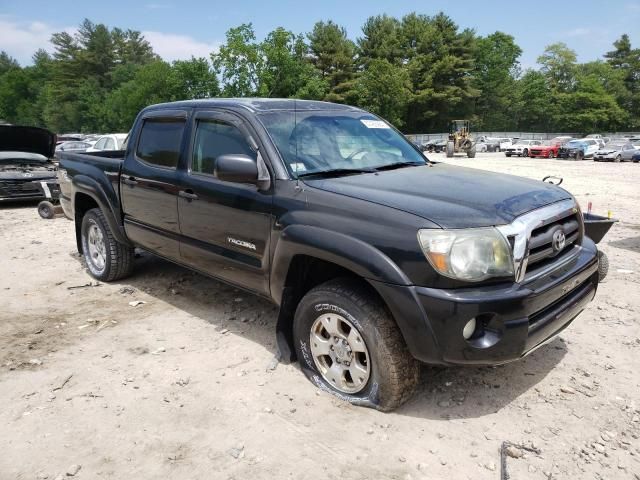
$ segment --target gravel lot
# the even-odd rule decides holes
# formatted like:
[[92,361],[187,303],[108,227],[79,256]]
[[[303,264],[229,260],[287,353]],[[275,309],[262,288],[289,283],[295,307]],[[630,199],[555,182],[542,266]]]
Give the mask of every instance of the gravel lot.
[[601,245],[611,261],[610,273],[591,305],[562,336],[520,362],[496,368],[423,368],[421,386],[415,398],[391,415],[351,406],[315,389],[293,364],[273,366],[276,310],[269,303],[146,254],[137,260],[135,275],[123,282],[82,287],[92,281],[76,252],[72,223],[61,217],[48,221],[39,219],[34,205],[0,205],[0,249],[3,261],[0,294],[0,479],[68,478],[97,479],[327,478],[332,479],[500,479],[500,445],[506,440],[527,448],[511,449],[507,464],[511,479],[640,479],[640,207],[640,164],[609,164],[505,157],[499,154],[480,154],[474,160],[461,157],[445,161],[455,164],[536,178],[551,174],[565,177],[563,186],[576,195],[584,209],[590,200],[596,213],[611,213],[620,220]]

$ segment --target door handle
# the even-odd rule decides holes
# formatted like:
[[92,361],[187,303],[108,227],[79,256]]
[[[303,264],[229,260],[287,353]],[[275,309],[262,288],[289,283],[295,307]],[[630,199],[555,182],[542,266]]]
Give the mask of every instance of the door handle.
[[180,190],[177,195],[188,200],[189,201],[198,199],[198,195],[194,193],[192,189],[189,189],[185,190]]
[[135,177],[131,176],[127,177],[125,177],[123,181],[126,185],[132,186],[137,185],[138,182]]

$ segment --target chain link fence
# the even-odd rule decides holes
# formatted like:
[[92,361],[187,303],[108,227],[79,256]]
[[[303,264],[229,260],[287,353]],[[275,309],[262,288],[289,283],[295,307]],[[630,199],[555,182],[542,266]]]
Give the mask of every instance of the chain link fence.
[[[486,136],[496,138],[504,138],[528,140],[549,140],[555,137],[562,136],[569,136],[577,138],[581,138],[585,135],[578,133],[538,132],[471,132],[474,137]],[[432,141],[444,140],[448,137],[448,133],[432,133],[428,134],[409,134],[405,136],[413,142],[419,144],[423,144]],[[640,137],[640,132],[611,132],[600,134],[604,137],[614,138],[635,137]]]

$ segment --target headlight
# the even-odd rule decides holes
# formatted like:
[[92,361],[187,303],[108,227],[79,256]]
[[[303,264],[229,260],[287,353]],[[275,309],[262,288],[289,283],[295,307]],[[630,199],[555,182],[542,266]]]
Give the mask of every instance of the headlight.
[[441,274],[451,278],[467,281],[479,281],[492,277],[503,277],[513,275],[514,273],[511,249],[505,237],[496,228],[485,228],[450,230],[424,229],[418,231],[418,239],[425,256],[433,267]]

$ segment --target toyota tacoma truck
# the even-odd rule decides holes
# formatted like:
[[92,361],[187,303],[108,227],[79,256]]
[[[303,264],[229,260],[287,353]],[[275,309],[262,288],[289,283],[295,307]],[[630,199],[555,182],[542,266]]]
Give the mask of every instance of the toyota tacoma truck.
[[274,331],[283,361],[298,360],[304,373],[319,388],[352,403],[388,411],[409,399],[419,379],[419,364],[464,365],[496,365],[520,359],[564,331],[594,297],[598,283],[597,249],[584,234],[584,222],[578,203],[568,191],[548,183],[432,162],[386,121],[355,107],[312,101],[265,99],[208,99],[150,105],[138,114],[123,152],[60,153],[61,201],[66,215],[74,221],[77,246],[91,275],[100,281],[115,281],[132,273],[136,247],[271,300],[280,308]]

